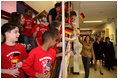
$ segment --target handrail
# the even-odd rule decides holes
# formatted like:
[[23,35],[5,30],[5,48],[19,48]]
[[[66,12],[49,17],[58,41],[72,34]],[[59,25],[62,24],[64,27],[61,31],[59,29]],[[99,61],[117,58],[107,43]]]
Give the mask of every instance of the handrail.
[[43,14],[47,16],[48,14],[44,9],[43,11],[37,14],[33,19],[35,21],[36,21],[39,15]]

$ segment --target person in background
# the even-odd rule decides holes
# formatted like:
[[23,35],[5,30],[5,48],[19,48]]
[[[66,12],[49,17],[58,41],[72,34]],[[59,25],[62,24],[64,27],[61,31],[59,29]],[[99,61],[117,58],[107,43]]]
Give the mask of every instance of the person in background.
[[35,39],[35,47],[36,47],[43,44],[42,41],[42,35],[44,32],[49,30],[48,24],[50,23],[47,22],[47,18],[46,15],[42,15],[44,14],[40,15],[39,14],[39,18],[40,24],[35,25],[32,31],[34,39]]
[[60,21],[56,20],[54,20],[51,24],[51,30],[54,29],[56,29],[60,31],[61,27],[61,25],[62,25]]
[[[61,24],[61,22],[57,20],[55,20],[51,23],[51,27],[53,27],[49,30],[55,34],[57,34],[57,40],[56,44],[54,48],[57,53],[57,47],[62,47],[62,42],[60,42],[62,37],[61,37],[60,33],[58,35],[58,30],[60,32]],[[56,57],[60,56],[60,54],[56,54],[58,55]]]
[[27,15],[23,18],[25,19],[25,23],[23,29],[23,34],[24,42],[27,44],[31,44],[31,49],[29,50],[33,49],[33,37],[32,30],[34,26],[34,22],[32,18],[30,17],[32,13],[33,12],[29,9],[25,9],[25,14]]
[[105,61],[105,54],[104,56],[105,50],[105,46],[104,37],[101,37],[101,41],[100,42],[103,54],[102,64],[104,65]]
[[[22,27],[24,23],[24,17],[22,13],[20,12],[12,12],[9,18],[8,23],[13,24],[19,27],[19,31],[20,35],[17,42],[20,43],[24,43],[24,40],[22,34]],[[5,41],[4,39],[3,44]]]
[[[70,24],[69,21],[69,14],[67,13],[65,13],[65,27],[73,28],[72,24],[72,20],[70,18]],[[66,34],[65,36],[65,40],[67,41],[71,41],[71,42],[75,40],[76,38],[76,36],[71,37],[73,38],[68,38]],[[72,12],[70,16],[73,17],[71,16],[76,16],[76,13],[72,14]],[[74,21],[74,20],[73,19],[73,21]]]
[[[69,7],[72,7],[71,6],[71,2],[66,2],[65,5],[65,13],[69,13]],[[70,3],[70,6],[69,5]]]
[[[61,23],[62,23],[62,16],[60,15],[56,17],[56,21],[57,20]],[[62,26],[61,24],[60,31],[60,35],[62,36]]]
[[94,51],[95,55],[95,72],[96,70],[97,60],[99,60],[100,68],[100,74],[103,75],[102,68],[102,64],[103,54],[102,47],[100,41],[101,41],[101,37],[97,36],[99,37],[96,37],[96,40],[93,44]]
[[[77,27],[74,23],[75,19],[77,15],[75,11],[71,11],[70,14],[70,23],[69,20],[69,14],[67,13],[65,13],[65,27],[68,27],[74,29],[77,35],[79,32],[79,31]],[[75,40],[76,38],[76,36],[75,36],[71,38],[73,39],[71,40],[71,39],[66,37],[67,42],[68,41],[71,41]]]
[[19,35],[19,30],[18,26],[17,26],[13,24],[7,23],[3,25],[1,29],[2,34],[5,38],[5,42],[1,45],[1,77],[4,78],[25,78],[25,75],[22,69],[22,65],[26,58],[27,58],[27,54],[24,46],[20,44],[16,43],[16,40],[17,42],[19,37],[20,33]]
[[[69,3],[70,5],[70,9],[71,7],[71,2],[67,2],[69,1],[65,2],[65,13],[69,13]],[[60,1],[61,4],[59,13],[60,13],[61,16],[62,14],[62,3]]]
[[[68,22],[70,25],[74,25],[73,24],[75,20],[77,15],[75,11],[70,11],[70,17],[69,17],[68,13],[65,13],[66,20],[65,21],[66,25]],[[69,23],[69,18],[70,18],[70,22]]]
[[55,8],[52,8],[49,12],[47,18],[48,23],[49,21],[49,29],[51,29],[51,26],[50,25],[52,22],[53,21],[57,18],[55,17],[59,15],[59,14],[61,3],[56,3],[55,6]]
[[30,50],[31,46],[30,48],[31,45],[30,44],[26,44],[24,43],[24,39],[22,34],[23,30],[23,26],[25,22],[25,20],[23,14],[20,12],[12,12],[9,18],[8,23],[13,24],[19,27],[19,31],[20,35],[18,39],[17,43],[19,43],[25,46],[26,50]]
[[25,72],[32,78],[50,78],[50,70],[47,70],[46,68],[48,60],[51,64],[54,62],[56,55],[56,51],[53,49],[56,43],[57,38],[55,34],[54,35],[51,31],[47,31],[43,33],[42,37],[43,43],[43,45],[39,46],[31,51],[29,54],[29,55],[25,62],[24,62],[22,67]]
[[112,42],[111,42],[109,37],[106,37],[105,40],[105,54],[104,52],[105,58],[105,65],[108,69],[109,71],[110,69],[114,70],[113,66],[114,66],[115,52],[114,47]]
[[[62,38],[61,40],[62,36],[61,37],[62,34],[61,29],[62,25],[61,27],[62,23],[61,25],[62,20],[61,22],[62,18],[63,17],[59,16],[55,18],[57,19],[55,20],[51,23],[51,27],[53,27],[49,30],[52,32],[54,33],[52,34],[57,34],[57,38],[56,42],[57,40],[55,47],[54,48],[56,52],[56,58],[52,66],[51,75],[52,78],[58,77],[55,75],[58,74],[60,69],[59,70],[60,64],[58,64],[62,62],[61,61],[62,57],[61,59],[62,53]],[[58,73],[57,74],[57,72],[58,72]]]
[[93,57],[94,62],[95,61],[95,57],[93,48],[93,44],[90,40],[90,36],[86,36],[84,40],[85,41],[81,40],[80,35],[78,35],[79,39],[78,37],[80,43],[83,45],[82,50],[80,54],[82,55],[82,59],[84,67],[85,73],[85,78],[88,78],[89,76],[89,67],[90,59]]

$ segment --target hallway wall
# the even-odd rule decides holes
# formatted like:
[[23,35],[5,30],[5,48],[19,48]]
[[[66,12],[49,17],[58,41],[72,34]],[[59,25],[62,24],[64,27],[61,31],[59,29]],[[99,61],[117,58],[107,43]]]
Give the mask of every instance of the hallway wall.
[[116,39],[116,35],[117,23],[117,19],[114,19],[110,24],[106,23],[93,29],[92,30],[96,32],[97,31],[104,30],[105,31],[107,27],[109,30],[109,36],[111,39],[112,36],[113,34],[113,41],[112,38],[111,40],[115,45],[117,43]]
[[113,21],[112,19],[112,22],[108,24],[109,23],[106,23],[93,29],[92,30],[96,32],[97,31],[104,30],[105,31],[107,27],[109,30],[109,35],[110,39],[113,43],[114,45],[116,55],[115,53],[116,59],[117,57],[117,38],[116,40],[117,36],[117,31],[116,33],[117,29],[117,19],[116,17]]

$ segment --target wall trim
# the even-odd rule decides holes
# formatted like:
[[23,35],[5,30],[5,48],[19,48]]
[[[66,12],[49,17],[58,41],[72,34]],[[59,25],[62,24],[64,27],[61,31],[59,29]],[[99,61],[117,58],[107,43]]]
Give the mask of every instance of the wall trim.
[[1,18],[7,20],[9,19],[10,15],[10,13],[6,11],[2,10],[1,11]]

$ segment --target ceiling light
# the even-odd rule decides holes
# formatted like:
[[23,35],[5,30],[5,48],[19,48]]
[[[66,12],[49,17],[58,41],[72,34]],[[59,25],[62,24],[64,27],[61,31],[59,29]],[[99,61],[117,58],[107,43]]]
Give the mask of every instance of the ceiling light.
[[104,21],[82,21],[85,23],[97,23],[102,22]]

